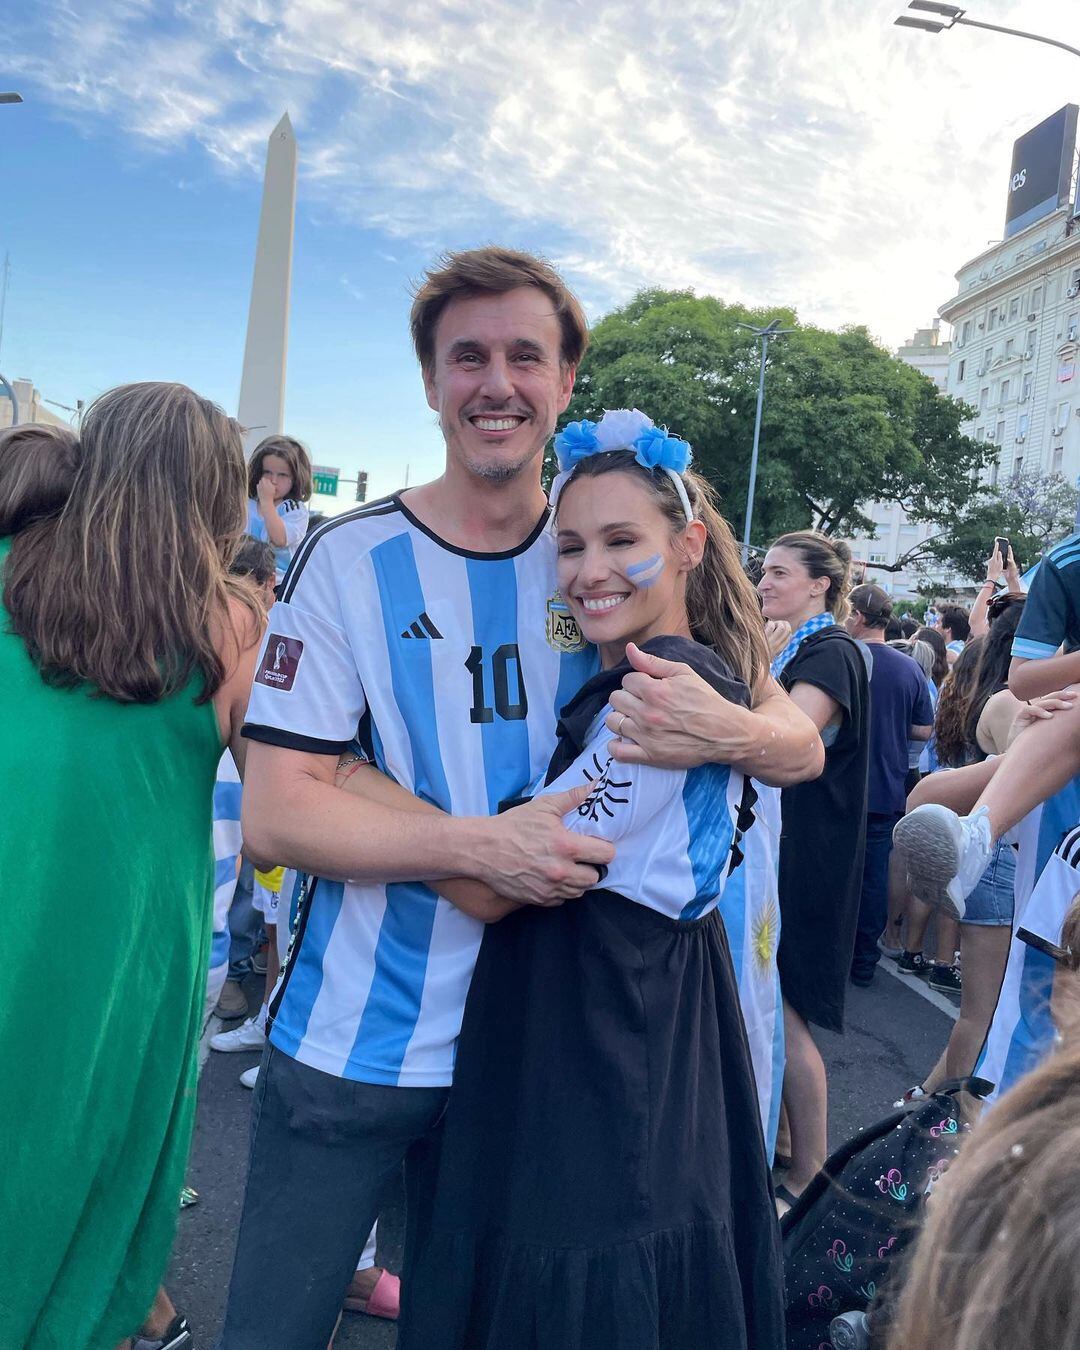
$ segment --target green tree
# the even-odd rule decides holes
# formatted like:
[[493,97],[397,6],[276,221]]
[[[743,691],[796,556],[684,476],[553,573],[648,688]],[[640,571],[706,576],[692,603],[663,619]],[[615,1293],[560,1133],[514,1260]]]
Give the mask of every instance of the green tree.
[[1034,565],[1045,550],[1071,531],[1078,501],[1076,488],[1063,474],[1054,473],[1040,476],[1028,475],[1013,476],[1004,486],[981,491],[970,500],[953,525],[938,537],[927,541],[926,553],[954,568],[962,576],[974,579],[982,576],[996,536],[1008,537],[1021,570]]
[[834,332],[799,324],[792,309],[755,310],[688,291],[646,290],[596,324],[565,421],[599,417],[605,408],[636,406],[693,444],[696,466],[716,484],[736,533],[742,533],[758,382],[759,348],[755,337],[738,323],[762,324],[774,318],[795,332],[771,344],[753,525],[754,540],[763,543],[785,530],[812,526],[840,536],[873,526],[859,507],[878,500],[899,501],[914,519],[945,520],[954,517],[970,493],[971,481],[992,450],[961,433],[959,424],[974,412],[954,399],[941,397],[932,382],[882,349],[861,326]]

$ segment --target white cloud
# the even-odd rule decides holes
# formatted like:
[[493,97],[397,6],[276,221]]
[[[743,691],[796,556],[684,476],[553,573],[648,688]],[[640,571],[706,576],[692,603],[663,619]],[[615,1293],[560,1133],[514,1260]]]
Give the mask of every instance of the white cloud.
[[[162,149],[194,139],[228,172],[259,173],[265,137],[286,105],[298,130],[302,192],[359,223],[425,248],[506,231],[554,254],[596,311],[643,285],[691,286],[755,304],[794,303],[805,318],[833,325],[862,320],[893,343],[924,322],[952,292],[952,272],[1000,231],[1011,140],[1072,97],[1076,59],[1032,44],[962,28],[936,38],[891,27],[902,0],[686,0],[536,0],[527,8],[502,0],[420,0],[407,6],[384,0],[186,0],[164,20],[151,2],[113,0],[93,21],[46,0],[49,34],[30,47],[21,64],[58,105],[86,120],[88,110]],[[1062,24],[1059,0],[982,0],[979,17],[1054,34]]]

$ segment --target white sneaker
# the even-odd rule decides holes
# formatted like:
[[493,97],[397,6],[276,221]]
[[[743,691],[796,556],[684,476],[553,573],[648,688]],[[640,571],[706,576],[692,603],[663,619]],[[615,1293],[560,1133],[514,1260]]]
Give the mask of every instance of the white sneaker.
[[261,1021],[254,1018],[249,1018],[234,1029],[220,1032],[211,1037],[209,1044],[213,1050],[221,1052],[240,1052],[261,1051],[265,1043],[265,1034]]
[[991,860],[994,844],[991,833],[988,808],[984,806],[971,815],[962,817],[946,807],[936,804],[927,804],[915,808],[896,825],[893,837],[895,847],[901,852],[910,888],[916,898],[962,921],[966,911],[966,897],[974,888]]
[[252,1090],[256,1083],[260,1066],[255,1065],[242,1073],[239,1077],[239,1081],[240,1085],[247,1089]]

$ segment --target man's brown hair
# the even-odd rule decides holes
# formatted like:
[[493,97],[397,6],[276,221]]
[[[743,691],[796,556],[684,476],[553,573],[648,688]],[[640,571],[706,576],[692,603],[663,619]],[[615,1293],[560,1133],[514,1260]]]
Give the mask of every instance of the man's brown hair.
[[430,373],[434,358],[435,334],[440,317],[452,299],[486,294],[502,294],[523,286],[535,286],[551,298],[561,329],[561,359],[564,365],[577,367],[588,343],[587,323],[580,303],[550,264],[543,259],[520,251],[494,246],[477,249],[443,254],[425,274],[425,279],[416,292],[410,315],[410,329],[416,353],[424,374]]

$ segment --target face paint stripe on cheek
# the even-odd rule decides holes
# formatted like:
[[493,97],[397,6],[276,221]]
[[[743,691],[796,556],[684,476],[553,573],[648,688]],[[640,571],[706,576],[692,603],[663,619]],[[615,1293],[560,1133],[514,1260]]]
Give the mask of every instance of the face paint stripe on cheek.
[[641,589],[647,589],[657,582],[664,569],[664,561],[662,555],[658,553],[640,563],[630,565],[625,568],[625,573],[635,586]]

